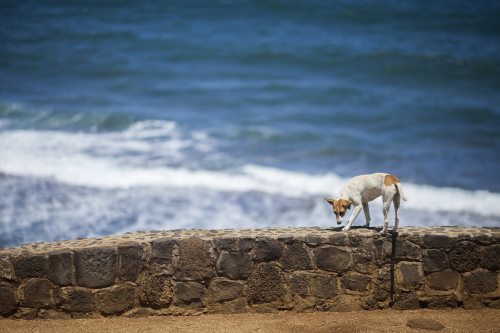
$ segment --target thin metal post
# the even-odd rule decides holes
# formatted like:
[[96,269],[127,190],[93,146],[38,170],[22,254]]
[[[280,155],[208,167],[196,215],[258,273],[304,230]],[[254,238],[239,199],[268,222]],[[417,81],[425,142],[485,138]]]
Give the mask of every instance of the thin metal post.
[[392,236],[391,238],[392,244],[391,258],[390,271],[390,305],[392,306],[394,302],[394,297],[395,277],[394,279],[395,272],[394,265],[395,267],[396,250],[398,233],[396,232],[390,232]]

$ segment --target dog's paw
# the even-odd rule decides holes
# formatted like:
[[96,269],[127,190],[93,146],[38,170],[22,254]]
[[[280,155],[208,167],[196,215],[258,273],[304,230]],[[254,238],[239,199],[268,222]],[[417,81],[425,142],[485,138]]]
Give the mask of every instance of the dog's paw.
[[387,234],[387,230],[384,229],[380,231],[380,235],[385,236]]
[[350,229],[347,227],[343,227],[342,230],[344,232],[346,232]]

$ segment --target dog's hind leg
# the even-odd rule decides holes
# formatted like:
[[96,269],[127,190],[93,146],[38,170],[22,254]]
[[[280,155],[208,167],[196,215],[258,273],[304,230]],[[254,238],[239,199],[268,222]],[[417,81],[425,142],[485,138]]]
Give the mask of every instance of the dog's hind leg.
[[387,194],[384,193],[382,197],[383,197],[383,209],[384,221],[384,225],[382,231],[380,232],[383,236],[384,235],[387,233],[388,223],[388,214],[391,203],[393,198]]
[[363,202],[362,205],[363,205],[363,209],[365,216],[366,222],[365,226],[368,228],[369,228],[371,219],[370,216],[368,202]]

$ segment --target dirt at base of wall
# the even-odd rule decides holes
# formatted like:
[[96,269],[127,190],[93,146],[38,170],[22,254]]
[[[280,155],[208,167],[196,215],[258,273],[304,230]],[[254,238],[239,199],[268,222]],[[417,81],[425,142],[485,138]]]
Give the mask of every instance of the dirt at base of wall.
[[389,310],[337,313],[320,312],[308,313],[295,313],[287,312],[272,314],[237,314],[225,315],[217,314],[200,316],[129,318],[120,317],[96,319],[62,320],[45,320],[23,321],[6,319],[0,320],[0,324],[6,332],[16,333],[18,332],[63,333],[110,332],[143,332],[158,333],[167,331],[191,333],[208,332],[228,333],[239,332],[243,333],[250,332],[254,333],[261,332],[271,333],[284,332],[296,333],[359,332],[429,332],[431,331],[408,327],[408,321],[414,322],[423,321],[440,323],[444,328],[439,332],[489,332],[496,333],[500,332],[500,310],[496,309],[468,310],[456,309],[445,310],[409,310],[405,311]]

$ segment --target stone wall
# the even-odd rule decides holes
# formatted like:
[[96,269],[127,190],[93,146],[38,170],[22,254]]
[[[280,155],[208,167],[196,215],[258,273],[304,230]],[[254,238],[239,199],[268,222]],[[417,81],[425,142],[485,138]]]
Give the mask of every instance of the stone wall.
[[500,263],[500,229],[450,227],[446,228],[402,228],[396,240],[392,258],[393,243],[390,235],[383,237],[373,230],[358,228],[346,233],[331,229],[307,228],[231,230],[193,230],[131,233],[112,237],[59,242],[30,244],[17,248],[0,250],[0,313],[3,317],[22,318],[73,318],[123,315],[127,316],[287,311],[343,311],[393,308],[398,309],[457,307],[471,308],[500,307],[499,269]]

